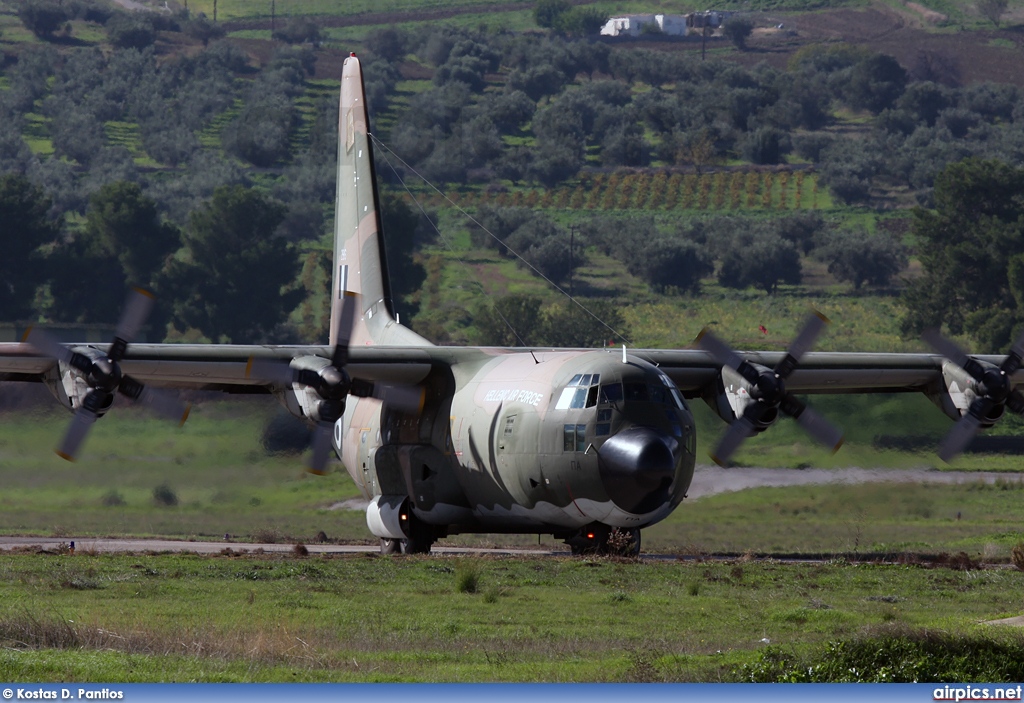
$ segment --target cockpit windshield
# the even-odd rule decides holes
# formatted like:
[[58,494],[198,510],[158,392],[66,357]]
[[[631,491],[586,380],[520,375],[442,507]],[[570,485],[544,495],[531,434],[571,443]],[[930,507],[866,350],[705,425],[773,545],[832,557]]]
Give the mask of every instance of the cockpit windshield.
[[597,403],[600,380],[600,374],[576,374],[563,390],[556,404],[558,410],[587,408],[595,406]]
[[667,375],[659,374],[660,382],[652,381],[628,381],[624,383],[612,383],[601,386],[599,398],[601,403],[615,403],[619,401],[653,403],[672,406],[679,409],[686,409],[685,402],[681,394],[675,385]]

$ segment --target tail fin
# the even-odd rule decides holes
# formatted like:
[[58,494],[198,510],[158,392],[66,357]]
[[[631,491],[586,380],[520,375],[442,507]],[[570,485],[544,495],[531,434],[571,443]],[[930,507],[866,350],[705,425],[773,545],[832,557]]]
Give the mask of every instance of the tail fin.
[[339,120],[339,144],[333,270],[330,345],[336,345],[338,324],[341,318],[341,304],[347,291],[359,294],[359,313],[351,338],[351,345],[388,345],[423,346],[431,343],[397,323],[395,318],[382,230],[366,100],[360,61],[353,55],[345,60],[342,75]]

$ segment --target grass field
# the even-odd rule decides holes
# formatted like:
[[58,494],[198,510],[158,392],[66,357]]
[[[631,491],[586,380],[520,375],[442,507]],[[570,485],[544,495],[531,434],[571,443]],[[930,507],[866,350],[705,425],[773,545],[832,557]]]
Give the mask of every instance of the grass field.
[[994,639],[1015,638],[977,622],[1020,614],[1024,572],[1008,569],[973,571],[834,563],[793,565],[745,561],[628,563],[603,560],[500,558],[445,558],[98,555],[0,554],[0,679],[11,681],[617,681],[629,682],[743,680],[743,666],[756,663],[767,646],[812,658],[829,641],[857,639],[864,631],[923,630]]

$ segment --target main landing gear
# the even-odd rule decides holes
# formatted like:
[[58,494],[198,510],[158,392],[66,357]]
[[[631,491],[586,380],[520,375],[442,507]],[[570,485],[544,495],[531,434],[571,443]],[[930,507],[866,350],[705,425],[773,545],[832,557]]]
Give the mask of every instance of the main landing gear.
[[410,512],[407,525],[405,527],[408,537],[404,539],[396,539],[380,538],[380,544],[381,554],[429,554],[436,539],[433,526],[423,523]]
[[639,528],[620,528],[597,524],[582,529],[566,541],[570,548],[573,555],[585,555],[590,554],[609,555],[627,557],[635,557],[639,555],[641,546],[641,533]]

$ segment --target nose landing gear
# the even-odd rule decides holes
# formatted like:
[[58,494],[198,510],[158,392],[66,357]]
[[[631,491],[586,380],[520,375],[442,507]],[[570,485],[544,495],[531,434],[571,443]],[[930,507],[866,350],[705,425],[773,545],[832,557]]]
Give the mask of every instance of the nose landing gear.
[[599,524],[595,524],[585,527],[564,542],[569,545],[572,555],[583,555],[592,554],[631,557],[639,556],[641,545],[641,533],[639,528],[625,528],[611,527]]

